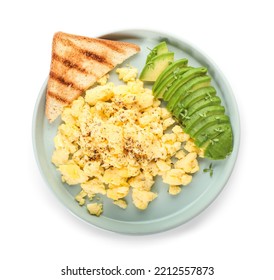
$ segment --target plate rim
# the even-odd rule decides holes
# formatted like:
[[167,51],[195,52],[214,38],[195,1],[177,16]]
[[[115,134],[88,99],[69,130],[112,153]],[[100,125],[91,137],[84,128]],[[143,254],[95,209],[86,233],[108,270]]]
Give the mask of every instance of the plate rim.
[[[124,34],[139,34],[144,32],[166,37],[188,46],[193,49],[215,69],[223,80],[222,82],[229,93],[230,100],[233,104],[233,108],[236,114],[235,119],[237,123],[233,122],[234,127],[233,136],[233,153],[229,156],[234,158],[230,160],[229,169],[222,181],[222,186],[220,186],[213,192],[213,190],[205,192],[202,196],[207,196],[206,201],[203,197],[202,203],[200,202],[199,210],[197,210],[183,218],[181,211],[179,211],[170,215],[150,221],[134,221],[132,222],[115,220],[104,216],[96,217],[90,222],[80,215],[82,213],[75,208],[76,202],[75,205],[69,204],[52,188],[40,162],[39,153],[36,140],[36,135],[37,117],[39,106],[44,96],[44,93],[47,85],[48,77],[45,79],[35,103],[32,120],[32,143],[36,162],[39,168],[40,173],[47,185],[66,209],[76,217],[91,226],[94,226],[101,229],[118,233],[134,235],[141,235],[157,233],[169,230],[181,226],[197,216],[213,203],[225,187],[234,169],[238,156],[240,145],[241,131],[240,116],[238,107],[234,93],[227,79],[223,73],[213,60],[201,50],[198,47],[181,37],[175,36],[169,32],[168,34],[157,30],[143,29],[123,29],[121,30],[114,30],[99,36],[97,38],[108,37],[112,37],[115,35]],[[191,206],[198,198],[190,203]]]

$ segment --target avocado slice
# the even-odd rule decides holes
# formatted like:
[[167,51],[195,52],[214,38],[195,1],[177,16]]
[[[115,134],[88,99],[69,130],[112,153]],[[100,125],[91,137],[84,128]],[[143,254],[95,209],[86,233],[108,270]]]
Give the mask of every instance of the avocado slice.
[[201,121],[197,123],[189,129],[188,129],[187,133],[195,140],[196,134],[210,126],[215,125],[213,124],[227,123],[229,122],[229,118],[228,116],[223,114],[218,114],[220,115],[211,115],[202,119]]
[[161,83],[164,79],[165,80],[172,72],[174,76],[175,75],[179,72],[180,68],[187,66],[188,60],[186,58],[180,59],[176,61],[175,61],[168,66],[159,76],[155,82],[152,88],[153,94],[157,91],[157,88]]
[[146,64],[150,62],[152,59],[158,55],[162,55],[161,54],[169,52],[167,45],[165,41],[161,42],[152,49],[148,55],[146,60]]
[[205,75],[207,71],[207,68],[205,67],[200,67],[198,68],[194,68],[189,70],[180,77],[182,78],[177,79],[168,90],[164,93],[163,98],[165,101],[169,101],[170,99],[177,90],[184,84],[188,81],[195,77],[203,75]]
[[200,88],[196,90],[190,95],[186,96],[186,97],[183,101],[183,106],[184,108],[188,108],[192,106],[195,103],[199,101],[204,99],[209,93],[211,96],[212,97],[216,95],[216,90],[214,87],[210,86],[209,86],[207,87]]
[[224,159],[229,155],[230,155],[233,149],[233,134],[231,125],[229,126],[228,126],[226,130],[215,138],[214,139],[210,139],[205,145],[204,152],[204,156],[207,158],[215,160],[219,160]]
[[187,134],[193,127],[193,126],[197,125],[197,123],[201,122],[203,119],[212,115],[221,115],[225,113],[225,109],[223,106],[219,105],[214,105],[216,106],[210,106],[203,108],[199,110],[191,116],[191,118],[183,120],[182,120],[185,126],[184,130]]
[[187,119],[191,118],[192,114],[194,114],[196,111],[206,107],[215,105],[219,105],[221,104],[221,100],[218,96],[214,96],[211,100],[207,100],[205,101],[201,100],[195,103],[191,106],[189,108],[179,107],[178,107],[172,112],[174,116],[178,119],[184,120],[179,116],[183,115],[187,117]]
[[224,123],[220,124],[216,124],[209,127],[202,131],[201,131],[196,135],[195,139],[194,143],[195,141],[196,146],[200,147],[204,147],[210,143],[209,139],[210,140],[214,141],[213,139],[219,138],[219,136],[227,130],[230,129],[230,123]]
[[170,73],[165,79],[162,79],[162,81],[160,81],[157,87],[153,93],[155,97],[160,98],[162,98],[165,93],[172,85],[177,79],[181,78],[182,75],[188,71],[189,70],[194,68],[191,67],[185,66],[181,68],[180,69]]
[[206,87],[210,85],[211,78],[209,76],[203,75],[205,76],[201,76],[195,77],[191,79],[184,84],[173,94],[169,100],[167,107],[168,110],[172,112],[174,108],[177,104],[181,103],[182,105],[184,98],[194,91],[200,88]]
[[169,52],[167,53],[161,54],[156,56],[149,61],[145,66],[142,71],[139,78],[143,81],[155,81],[162,72],[174,59],[174,54],[173,52]]
[[[195,104],[201,101],[201,103],[206,102],[205,98],[210,94],[212,100],[212,97],[216,96],[216,91],[214,87],[210,86],[206,87],[203,87],[196,90],[191,94],[187,96],[179,103],[177,105],[174,109],[172,113],[174,114],[174,116],[178,118],[181,112],[187,109],[188,113],[188,116],[190,116],[189,113],[189,109]],[[220,102],[222,101],[218,98],[220,101],[218,104],[222,103]],[[216,102],[215,102],[211,105],[215,105]],[[209,104],[208,102],[207,107]]]
[[178,118],[181,112],[188,108],[186,107],[184,102],[186,98],[190,98],[197,90],[200,90],[204,88],[208,88],[208,87],[210,84],[210,79],[212,79],[208,76],[204,76],[200,77],[197,77],[192,80],[196,79],[196,81],[198,80],[197,84],[196,84],[189,90],[183,94],[182,94],[180,99],[174,107],[172,113],[176,118]]
[[220,97],[216,96],[212,96],[212,97],[206,99],[206,98],[199,101],[191,105],[188,109],[188,116],[190,117],[197,111],[208,106],[216,105],[220,105],[221,104],[221,100]]

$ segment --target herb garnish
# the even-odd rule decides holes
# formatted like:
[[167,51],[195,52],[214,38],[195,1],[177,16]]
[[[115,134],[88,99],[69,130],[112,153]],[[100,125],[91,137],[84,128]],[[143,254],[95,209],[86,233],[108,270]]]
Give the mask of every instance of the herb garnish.
[[174,79],[178,79],[180,76],[178,74],[180,70],[181,69],[177,68],[173,71],[173,75]]
[[210,93],[207,93],[205,99],[206,100],[210,99],[208,100],[213,101],[212,96]]
[[218,142],[219,142],[219,139],[217,138],[213,139],[210,140],[211,145],[213,145]]
[[209,172],[211,178],[213,175],[213,170],[212,163],[210,163],[209,168],[202,169],[204,170],[202,171],[206,173]]
[[202,113],[199,113],[199,116],[203,118],[205,118],[207,116],[206,112]]
[[222,133],[223,131],[224,133],[224,129],[223,129],[219,127],[220,128],[215,128],[214,131]]
[[186,109],[184,109],[183,112],[180,113],[181,118],[184,119],[190,119],[190,117],[186,114],[188,114],[188,110]]

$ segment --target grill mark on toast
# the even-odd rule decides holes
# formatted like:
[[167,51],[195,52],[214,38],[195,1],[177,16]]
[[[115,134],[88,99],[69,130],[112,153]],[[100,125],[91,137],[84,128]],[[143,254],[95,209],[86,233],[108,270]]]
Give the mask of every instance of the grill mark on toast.
[[126,54],[130,51],[134,52],[138,52],[140,51],[140,47],[136,45],[131,44],[131,43],[115,41],[102,38],[100,38],[99,40],[98,38],[98,43],[99,43],[107,47],[112,50],[121,54]]
[[100,39],[99,43],[119,53],[123,54],[127,51],[123,48],[121,48],[117,46],[112,44],[112,42],[107,41],[109,40]]
[[110,67],[113,67],[113,64],[109,62],[108,62],[106,58],[95,53],[88,50],[80,49],[80,52],[83,53],[86,57],[91,58],[91,59],[103,64],[104,64]]
[[[113,44],[110,40],[102,38],[95,38],[97,39],[87,37],[85,36],[81,36],[69,35],[72,37],[77,40],[80,38],[82,38],[82,39],[92,43],[98,43],[107,47],[119,53],[123,53],[122,54],[126,53],[126,51],[123,47],[126,47],[124,45],[127,45],[124,42],[120,42],[120,44],[124,46],[122,47],[118,46],[116,45],[118,44]],[[128,49],[129,47],[129,45],[127,44]],[[132,48],[134,49],[133,46]]]
[[72,82],[65,80],[64,78],[57,74],[52,71],[50,71],[50,78],[52,78],[52,79],[57,81],[62,84],[68,87],[70,87],[77,90],[83,90],[77,86]]
[[76,69],[76,70],[85,74],[92,74],[90,73],[85,69],[79,65],[75,63],[74,63],[71,61],[70,60],[58,55],[59,54],[53,53],[52,55],[52,59],[55,60],[59,61],[61,63],[67,67],[70,68]]
[[89,50],[84,49],[80,47],[76,44],[71,41],[71,40],[64,38],[60,38],[60,41],[65,45],[70,46],[76,51],[81,54],[85,56],[86,58],[91,59],[98,62],[99,63],[103,64],[111,68],[112,68],[115,66],[110,62],[103,56],[97,54]]
[[69,103],[67,99],[65,98],[63,98],[59,95],[58,94],[51,91],[47,91],[47,95],[54,99],[59,101],[60,102],[64,104],[68,104]]

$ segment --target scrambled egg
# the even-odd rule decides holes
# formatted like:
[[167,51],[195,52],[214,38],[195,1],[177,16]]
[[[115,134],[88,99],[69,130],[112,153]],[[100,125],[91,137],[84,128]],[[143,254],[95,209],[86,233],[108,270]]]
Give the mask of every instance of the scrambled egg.
[[[70,185],[80,184],[82,190],[75,198],[80,205],[84,205],[87,199],[91,201],[97,194],[104,195],[113,200],[114,204],[124,209],[127,207],[126,197],[131,193],[133,204],[139,209],[143,210],[147,208],[149,203],[158,197],[152,189],[156,175],[162,176],[163,182],[169,185],[168,192],[172,195],[176,195],[181,192],[181,187],[190,183],[192,179],[192,175],[199,170],[197,155],[202,156],[202,151],[194,145],[193,141],[176,123],[166,108],[160,107],[160,100],[155,100],[150,89],[145,88],[140,80],[136,79],[138,69],[126,67],[117,69],[120,78],[125,84],[115,86],[112,82],[107,82],[107,77],[103,77],[95,87],[86,91],[85,97],[80,97],[63,110],[62,117],[63,123],[59,126],[57,134],[54,139],[55,150],[52,156],[52,162],[56,165],[62,176],[62,181]],[[98,216],[103,212],[102,205],[97,203],[87,203],[87,208],[90,214]]]
[[88,205],[87,203],[87,208],[90,214],[93,215],[100,216],[103,211],[103,205],[100,203],[89,203]]

